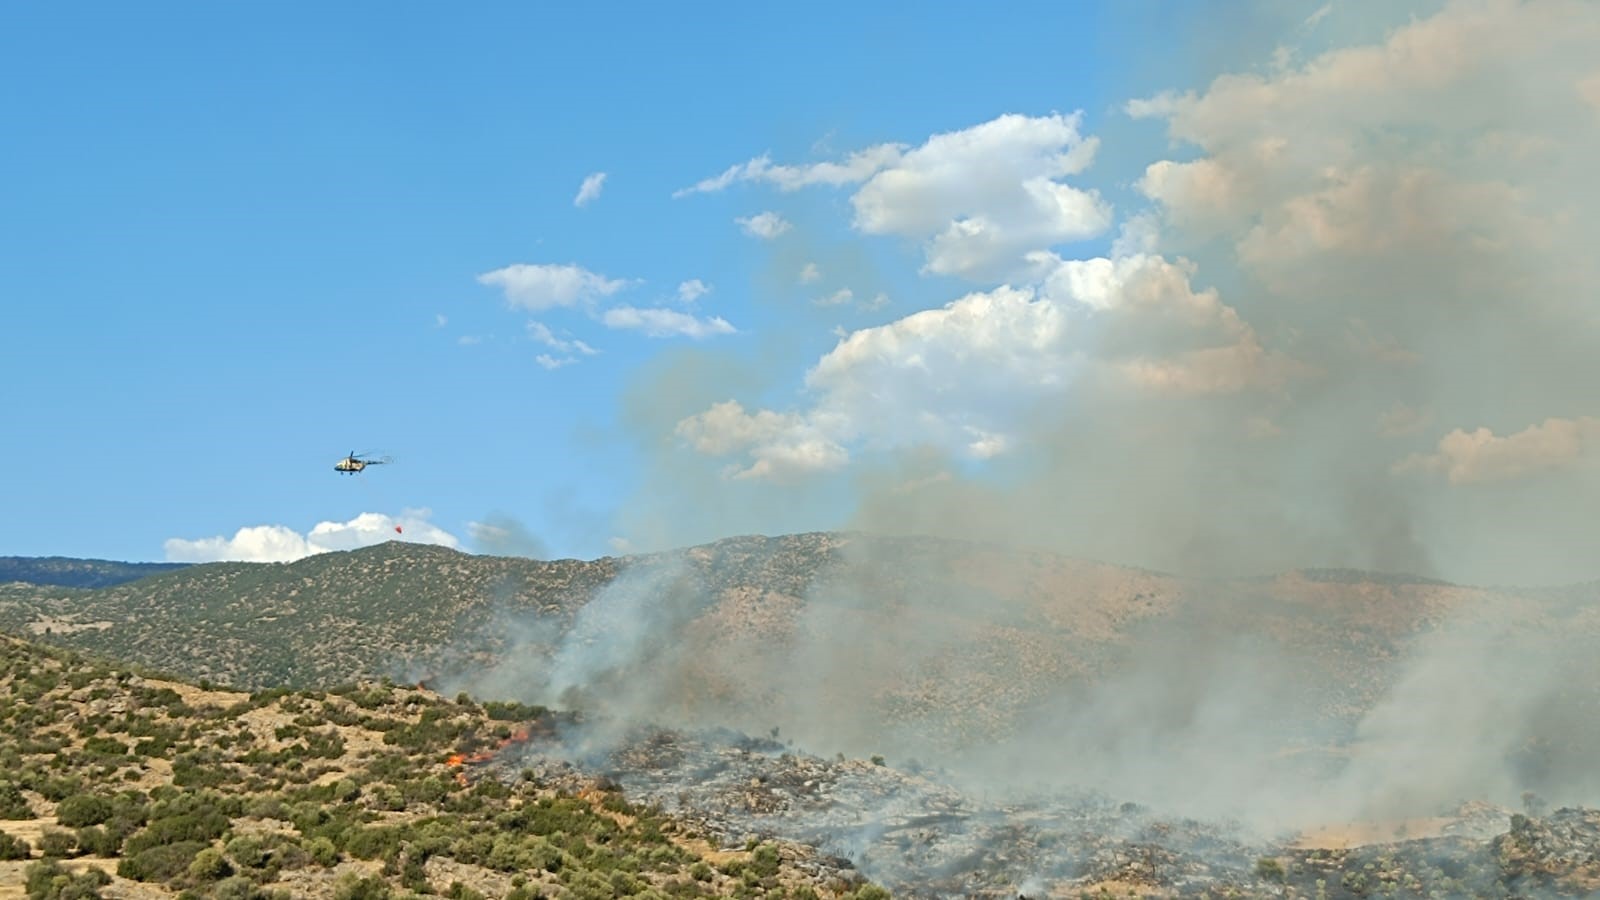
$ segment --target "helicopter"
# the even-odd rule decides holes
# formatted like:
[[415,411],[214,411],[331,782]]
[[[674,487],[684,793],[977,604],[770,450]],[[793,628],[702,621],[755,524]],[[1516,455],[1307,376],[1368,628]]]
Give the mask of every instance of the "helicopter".
[[348,456],[338,461],[334,467],[334,471],[344,474],[355,474],[360,472],[370,465],[379,465],[386,464],[392,461],[389,457],[383,457],[362,459],[353,450]]

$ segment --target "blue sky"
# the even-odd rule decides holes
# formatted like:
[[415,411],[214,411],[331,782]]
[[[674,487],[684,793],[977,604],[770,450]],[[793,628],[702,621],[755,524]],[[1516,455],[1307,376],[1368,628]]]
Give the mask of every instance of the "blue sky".
[[[242,525],[347,518],[376,499],[332,474],[331,461],[352,448],[389,450],[400,463],[371,477],[386,504],[428,507],[452,531],[496,508],[520,517],[575,554],[598,551],[592,533],[564,539],[546,507],[568,503],[603,521],[628,496],[634,460],[616,422],[616,398],[644,359],[674,342],[614,332],[561,310],[547,322],[603,351],[583,364],[545,372],[518,316],[474,277],[513,263],[575,263],[613,278],[642,280],[626,298],[650,306],[692,278],[713,286],[700,305],[741,330],[721,343],[743,350],[784,318],[774,303],[755,302],[763,251],[731,221],[765,208],[745,195],[675,202],[671,192],[761,151],[804,160],[820,140],[848,147],[960,127],[998,112],[1102,107],[1095,8],[1063,9],[1046,28],[1026,27],[1039,8],[974,18],[953,7],[912,18],[892,7],[815,6],[800,14],[745,4],[699,5],[691,19],[659,5],[483,5],[470,12],[373,4],[274,7],[96,4],[11,5],[4,12],[5,122],[6,209],[0,227],[10,260],[0,277],[8,311],[3,370],[14,437],[0,451],[9,494],[0,545],[6,553],[159,557],[164,538],[229,532]],[[952,60],[991,41],[1009,45],[980,81]],[[606,172],[602,195],[580,210],[572,202],[585,176]]]
[[[1285,92],[1314,82],[1319,56],[1347,44],[1380,47],[1413,16],[1443,30],[1460,4],[1416,5],[1150,2],[1130,4],[901,5],[623,4],[335,5],[13,4],[0,11],[0,117],[4,118],[0,362],[9,431],[0,448],[5,497],[0,553],[145,559],[222,555],[239,528],[272,527],[287,541],[329,522],[328,547],[377,540],[397,516],[414,535],[472,549],[587,556],[746,532],[835,527],[872,520],[863,485],[886,472],[915,483],[924,449],[940,457],[933,476],[1004,486],[1024,483],[1048,455],[1039,424],[1104,401],[1080,392],[1085,355],[982,357],[1022,331],[981,332],[1014,312],[1018,327],[1119,335],[1072,261],[1154,259],[1188,267],[1184,290],[1227,289],[1214,322],[1233,348],[1267,353],[1277,397],[1233,414],[1260,434],[1284,429],[1284,386],[1314,368],[1288,346],[1299,325],[1267,298],[1275,274],[1252,264],[1245,225],[1197,228],[1179,193],[1146,177],[1154,163],[1222,162],[1235,142],[1220,132],[1221,73],[1254,73]],[[1449,463],[1442,435],[1483,425],[1504,437],[1543,419],[1438,417],[1410,450]],[[977,292],[990,304],[958,342],[943,332],[960,316],[915,318]],[[349,449],[391,453],[396,465],[343,479],[330,466]],[[1161,366],[1152,349],[1123,364],[1170,384],[1194,371]],[[881,151],[879,160],[832,182],[811,167]],[[1126,106],[1171,88],[1218,103]],[[1077,209],[1050,219],[1021,208],[1047,195]],[[1403,120],[1349,126],[1403,134]],[[1008,386],[1072,383],[1064,395]],[[591,198],[575,203],[586,178],[603,174]],[[737,166],[726,182],[686,191]]]

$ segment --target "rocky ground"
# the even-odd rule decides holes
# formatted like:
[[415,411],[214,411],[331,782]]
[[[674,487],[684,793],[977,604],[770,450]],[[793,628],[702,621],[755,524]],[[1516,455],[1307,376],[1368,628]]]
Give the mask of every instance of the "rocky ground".
[[1158,811],[1101,797],[1062,794],[1020,802],[966,793],[940,772],[907,773],[870,761],[821,758],[794,752],[779,741],[714,730],[694,734],[646,727],[611,735],[575,727],[564,733],[519,744],[478,765],[473,777],[513,780],[530,771],[546,783],[579,785],[597,777],[614,782],[635,802],[657,805],[725,847],[738,848],[765,839],[816,847],[792,863],[819,880],[859,873],[904,897],[1059,896],[1219,897],[1516,897],[1595,896],[1600,890],[1600,810],[1563,809],[1538,819],[1482,804],[1467,804],[1415,827],[1414,837],[1365,842],[1358,830],[1262,840],[1232,825],[1163,817]]

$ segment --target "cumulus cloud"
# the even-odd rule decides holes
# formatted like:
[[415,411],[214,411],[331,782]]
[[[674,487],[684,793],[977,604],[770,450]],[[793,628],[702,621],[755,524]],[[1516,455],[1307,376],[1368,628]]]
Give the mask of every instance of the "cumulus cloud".
[[501,288],[510,307],[538,311],[590,302],[613,295],[630,285],[629,281],[602,276],[575,264],[516,264],[479,275],[476,280],[481,284]]
[[397,517],[371,512],[363,513],[346,522],[320,522],[304,535],[284,525],[247,526],[239,529],[232,538],[221,536],[191,540],[179,538],[169,539],[163,544],[167,561],[198,563],[224,561],[269,562],[289,562],[319,553],[355,549],[395,540],[459,548],[459,539],[428,521],[431,513],[428,509],[406,509]]
[[1429,472],[1444,474],[1451,484],[1512,480],[1543,472],[1569,468],[1582,463],[1592,463],[1600,454],[1600,418],[1582,417],[1574,419],[1551,418],[1513,434],[1499,436],[1489,429],[1480,427],[1470,432],[1457,428],[1441,438],[1434,453],[1411,455],[1396,466],[1397,472]]
[[1004,115],[969,129],[936,135],[869,179],[852,198],[856,227],[866,233],[924,239],[928,271],[983,280],[1016,265],[1026,252],[1100,235],[1111,226],[1111,206],[1094,191],[1070,186],[1059,179],[1082,173],[1092,163],[1099,141],[1079,134],[1081,114],[1041,116]]
[[657,338],[681,336],[696,339],[704,339],[712,336],[735,333],[736,329],[723,318],[714,316],[702,318],[676,310],[661,308],[640,308],[629,306],[620,306],[605,311],[601,321],[609,328],[639,331],[650,337]]
[[699,279],[692,279],[680,283],[677,289],[677,296],[680,302],[686,304],[691,304],[711,291],[711,287]]
[[808,262],[802,269],[798,277],[799,282],[803,284],[813,283],[821,278],[821,271],[815,262]]
[[769,210],[752,216],[736,218],[735,222],[740,225],[743,231],[748,235],[765,240],[772,240],[790,230],[792,225],[776,213]]
[[574,206],[582,208],[600,196],[607,176],[606,172],[597,172],[587,176],[582,183],[579,191],[574,199]]
[[986,281],[1014,270],[1026,252],[1096,236],[1111,226],[1111,206],[1095,191],[1073,187],[1060,179],[1082,173],[1092,162],[1099,142],[1080,133],[1081,114],[1034,117],[1009,114],[967,129],[932,136],[916,148],[887,143],[860,151],[841,164],[823,163],[805,166],[774,166],[766,156],[734,167],[688,191],[719,190],[736,181],[765,181],[788,191],[815,184],[861,184],[853,196],[854,226],[863,233],[904,237],[923,241],[928,272]]
[[[1083,372],[1137,390],[1181,394],[1226,394],[1279,388],[1293,378],[1310,376],[1308,368],[1283,354],[1264,348],[1258,336],[1213,289],[1197,290],[1191,284],[1192,265],[1155,256],[1142,255],[1116,259],[1034,261],[1044,275],[1036,285],[971,293],[938,309],[922,310],[892,322],[847,333],[807,374],[804,385],[817,401],[809,409],[783,413],[767,410],[749,413],[731,400],[681,422],[677,434],[700,452],[720,456],[746,451],[757,464],[733,470],[743,477],[835,469],[849,460],[848,446],[907,447],[927,443],[982,460],[1011,451],[1035,399],[1064,393]],[[848,290],[827,299],[848,302]],[[773,462],[786,449],[785,465]]]
[[854,293],[848,288],[843,288],[827,296],[817,298],[814,303],[821,306],[836,306],[849,303],[853,299]]

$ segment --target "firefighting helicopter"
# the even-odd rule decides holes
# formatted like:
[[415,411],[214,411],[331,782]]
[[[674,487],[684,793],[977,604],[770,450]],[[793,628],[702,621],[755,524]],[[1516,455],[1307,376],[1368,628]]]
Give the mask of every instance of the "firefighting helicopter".
[[348,456],[338,461],[334,467],[334,471],[344,474],[355,474],[364,470],[367,466],[388,464],[393,460],[388,456],[368,458],[363,459],[353,450]]

